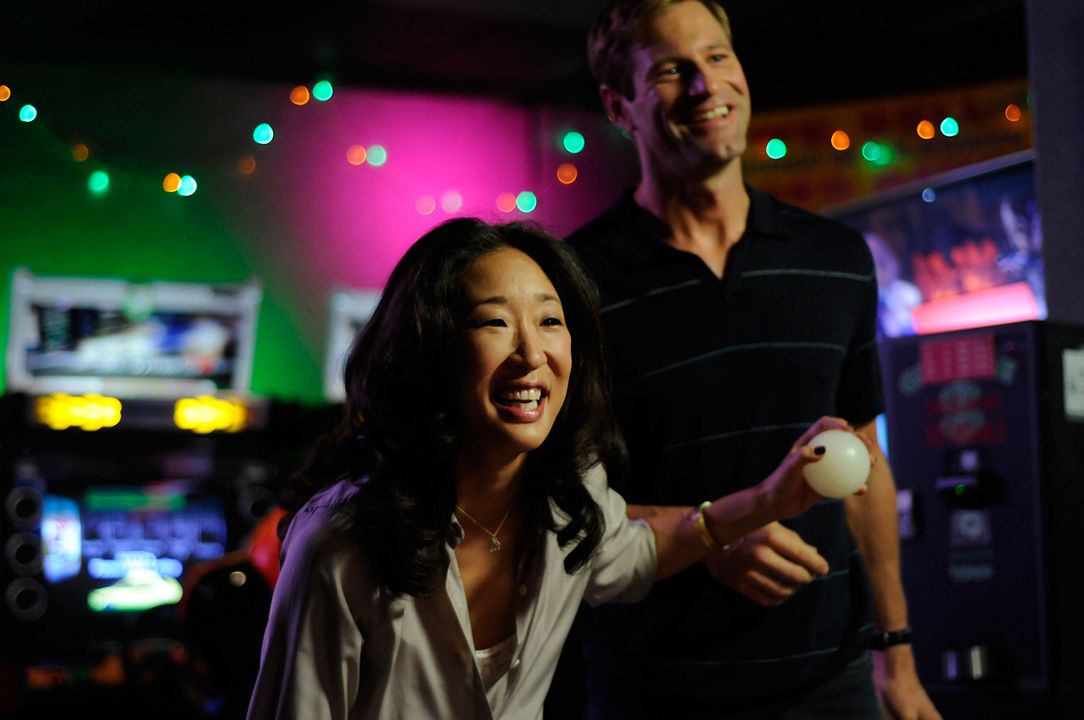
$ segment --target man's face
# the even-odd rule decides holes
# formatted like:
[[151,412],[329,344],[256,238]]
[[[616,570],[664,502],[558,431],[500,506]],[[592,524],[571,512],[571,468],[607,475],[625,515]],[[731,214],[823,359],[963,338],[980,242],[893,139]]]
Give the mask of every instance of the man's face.
[[647,169],[683,177],[714,173],[744,152],[750,116],[750,102],[747,81],[728,37],[714,15],[701,3],[690,0],[668,8],[648,23],[644,44],[633,49],[631,60],[635,96],[631,100],[611,91],[608,100],[604,89],[604,99],[613,118],[632,138]]

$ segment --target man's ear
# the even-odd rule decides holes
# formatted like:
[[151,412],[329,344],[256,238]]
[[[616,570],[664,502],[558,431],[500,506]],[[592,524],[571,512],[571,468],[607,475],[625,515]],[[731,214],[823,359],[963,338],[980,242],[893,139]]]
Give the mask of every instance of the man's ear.
[[617,126],[626,137],[631,137],[632,129],[626,110],[627,98],[617,91],[606,85],[600,85],[599,92],[601,102],[609,120]]

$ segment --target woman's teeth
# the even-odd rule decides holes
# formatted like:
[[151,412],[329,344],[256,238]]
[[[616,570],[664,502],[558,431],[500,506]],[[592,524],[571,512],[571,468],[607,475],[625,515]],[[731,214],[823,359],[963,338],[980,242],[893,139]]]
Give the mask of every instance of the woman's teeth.
[[532,388],[513,391],[505,393],[501,396],[502,400],[508,402],[522,403],[523,409],[528,410],[536,409],[542,397],[542,391],[538,388]]

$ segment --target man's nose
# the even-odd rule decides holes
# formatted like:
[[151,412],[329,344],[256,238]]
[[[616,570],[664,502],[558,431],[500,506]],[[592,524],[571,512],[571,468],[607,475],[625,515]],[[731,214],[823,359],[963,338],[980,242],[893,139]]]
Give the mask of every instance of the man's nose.
[[691,95],[710,95],[714,90],[714,84],[705,69],[697,65],[691,72],[688,87],[688,93]]

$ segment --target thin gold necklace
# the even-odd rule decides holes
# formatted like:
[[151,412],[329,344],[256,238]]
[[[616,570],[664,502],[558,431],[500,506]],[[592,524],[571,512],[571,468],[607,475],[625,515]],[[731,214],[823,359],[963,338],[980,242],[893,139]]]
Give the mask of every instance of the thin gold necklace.
[[509,515],[511,510],[511,505],[506,511],[495,531],[491,531],[487,528],[457,503],[455,508],[490,536],[490,552],[495,554],[501,550],[502,544],[499,539],[498,535]]

